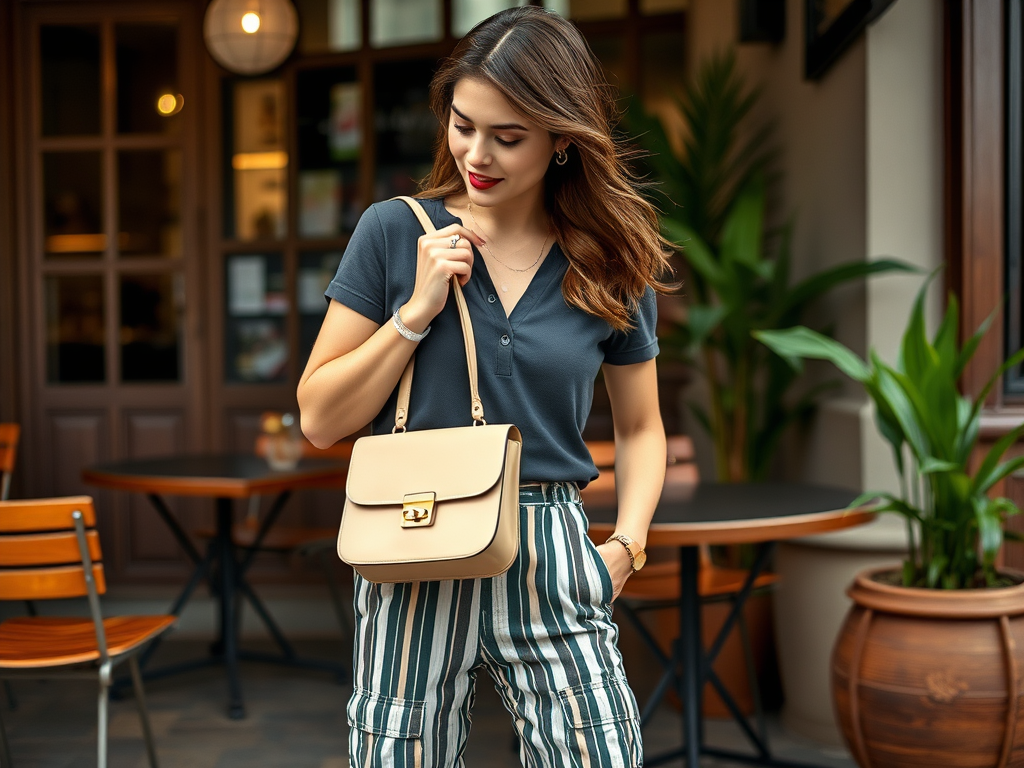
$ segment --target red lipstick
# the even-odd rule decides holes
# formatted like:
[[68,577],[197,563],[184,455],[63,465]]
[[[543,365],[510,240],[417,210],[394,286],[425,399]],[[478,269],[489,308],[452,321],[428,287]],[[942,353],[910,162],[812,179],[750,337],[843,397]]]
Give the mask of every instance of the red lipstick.
[[502,180],[501,178],[496,179],[482,176],[469,172],[468,174],[470,182],[474,188],[481,190],[488,189],[494,186]]

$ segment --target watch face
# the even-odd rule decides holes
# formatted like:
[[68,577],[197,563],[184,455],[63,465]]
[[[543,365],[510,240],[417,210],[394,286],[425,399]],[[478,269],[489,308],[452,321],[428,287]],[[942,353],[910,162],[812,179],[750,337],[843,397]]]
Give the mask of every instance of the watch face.
[[634,571],[638,571],[645,565],[647,558],[646,551],[641,550],[634,554]]

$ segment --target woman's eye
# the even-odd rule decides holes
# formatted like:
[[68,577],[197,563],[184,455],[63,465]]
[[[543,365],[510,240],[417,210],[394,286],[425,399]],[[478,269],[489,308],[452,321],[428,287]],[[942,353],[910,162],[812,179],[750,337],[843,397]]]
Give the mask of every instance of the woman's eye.
[[470,127],[453,123],[453,127],[462,135],[469,135],[474,130]]
[[506,140],[496,137],[496,141],[500,144],[507,147],[511,147],[516,145],[516,144],[520,143],[521,139],[511,140]]

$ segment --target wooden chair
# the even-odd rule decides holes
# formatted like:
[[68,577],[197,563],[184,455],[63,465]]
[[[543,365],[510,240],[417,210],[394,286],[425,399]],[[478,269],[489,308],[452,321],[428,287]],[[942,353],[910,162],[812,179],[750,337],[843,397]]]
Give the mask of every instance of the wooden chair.
[[[106,589],[99,538],[95,528],[95,512],[90,496],[0,502],[0,582],[0,600],[88,598],[90,618],[38,616],[16,617],[0,623],[0,678],[90,678],[98,680],[98,768],[107,767],[108,702],[113,666],[128,660],[151,767],[158,768],[136,655],[148,643],[171,627],[177,617],[163,615],[102,618],[99,597]],[[5,767],[11,766],[9,744],[0,719],[0,756]]]
[[[646,612],[678,607],[680,582],[679,563],[675,551],[662,548],[663,552],[651,551],[646,566],[628,579],[616,602],[617,607],[638,633],[642,640],[657,657],[664,653],[640,616]],[[664,496],[681,497],[689,494],[700,480],[692,439],[681,434],[667,437],[667,463]],[[702,602],[735,599],[744,586],[748,573],[747,569],[727,568],[714,564],[707,544],[700,547],[699,593]],[[601,473],[597,489],[586,488],[583,495],[585,504],[588,493],[605,495],[614,492],[614,441],[594,441],[586,443]],[[746,621],[741,611],[737,620],[760,738],[766,740],[767,732],[757,679],[757,674]],[[753,589],[765,588],[778,580],[777,574],[763,573],[754,582]],[[644,712],[643,721],[647,721],[654,712],[652,707]]]
[[20,426],[16,423],[0,423],[0,501],[8,499],[11,480],[15,464],[20,434]]

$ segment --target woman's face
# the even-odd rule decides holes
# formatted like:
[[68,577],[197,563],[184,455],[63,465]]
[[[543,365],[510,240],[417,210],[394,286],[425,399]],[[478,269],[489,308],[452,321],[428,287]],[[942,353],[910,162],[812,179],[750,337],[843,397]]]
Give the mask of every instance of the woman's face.
[[517,112],[496,88],[483,80],[466,78],[456,82],[448,129],[448,144],[464,182],[471,201],[479,206],[493,206],[513,201],[524,201],[532,205],[543,197],[543,180],[554,152],[566,141],[560,141],[558,147],[549,133]]

